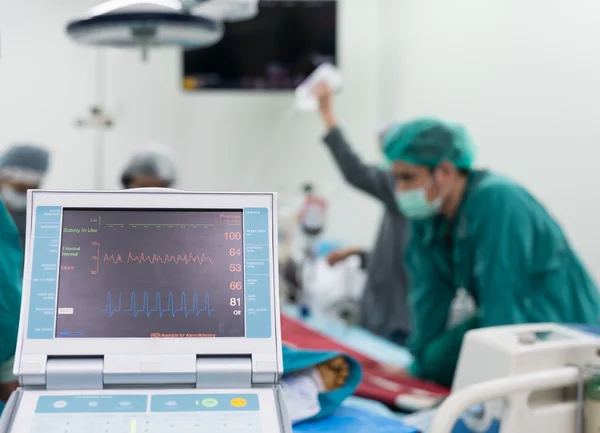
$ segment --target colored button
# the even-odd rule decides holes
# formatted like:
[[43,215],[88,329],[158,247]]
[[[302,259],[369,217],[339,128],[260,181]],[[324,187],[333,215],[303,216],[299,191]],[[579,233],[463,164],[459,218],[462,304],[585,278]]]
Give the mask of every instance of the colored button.
[[241,398],[235,398],[230,401],[232,406],[241,408],[246,406],[247,402],[245,399]]
[[201,404],[205,407],[209,408],[213,408],[217,406],[219,401],[213,398],[207,398],[203,400],[202,400]]

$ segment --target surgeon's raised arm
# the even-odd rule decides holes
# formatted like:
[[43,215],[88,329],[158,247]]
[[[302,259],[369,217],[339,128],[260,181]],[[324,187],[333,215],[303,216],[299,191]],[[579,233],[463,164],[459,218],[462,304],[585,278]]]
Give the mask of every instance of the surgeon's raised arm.
[[339,127],[333,108],[333,96],[330,89],[324,85],[317,88],[317,95],[319,99],[319,105],[322,119],[328,131],[324,138],[325,143],[331,152],[346,181],[355,187],[369,194],[382,201],[392,212],[398,212],[394,191],[395,187],[394,181],[390,171],[376,166],[365,164],[353,150]]
[[[433,353],[430,345],[445,336],[451,305],[456,292],[451,281],[444,275],[436,264],[437,253],[432,248],[425,245],[422,236],[413,222],[411,226],[411,237],[406,252],[406,262],[409,279],[409,301],[412,323],[412,333],[409,344],[410,350],[415,360],[409,369],[411,375],[425,379],[443,383],[446,376],[447,354],[443,352]],[[452,343],[441,343],[442,347]]]

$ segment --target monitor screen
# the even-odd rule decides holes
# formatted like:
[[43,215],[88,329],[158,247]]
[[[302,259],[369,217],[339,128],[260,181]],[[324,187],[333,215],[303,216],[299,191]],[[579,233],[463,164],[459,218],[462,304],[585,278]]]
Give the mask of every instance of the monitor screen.
[[243,232],[242,223],[243,210],[183,210],[105,209],[76,209],[64,208],[62,219],[55,338],[160,338],[245,337]]
[[224,37],[220,42],[213,46],[184,52],[183,59],[184,86],[187,90],[208,89],[283,90],[296,88],[316,67],[325,62],[336,63],[336,0],[260,0],[259,5],[259,13],[254,19],[245,21],[226,23]]

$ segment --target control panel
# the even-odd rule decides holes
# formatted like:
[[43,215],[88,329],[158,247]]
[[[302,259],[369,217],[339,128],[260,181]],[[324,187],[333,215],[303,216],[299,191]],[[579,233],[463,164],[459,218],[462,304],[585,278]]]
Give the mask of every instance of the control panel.
[[48,391],[29,391],[25,392],[14,422],[11,432],[28,433],[191,433],[209,432],[214,433],[264,433],[279,432],[279,424],[273,389],[250,392],[246,391],[234,392],[183,390],[179,393],[158,391],[154,393],[110,392],[104,393],[80,392],[52,393]]

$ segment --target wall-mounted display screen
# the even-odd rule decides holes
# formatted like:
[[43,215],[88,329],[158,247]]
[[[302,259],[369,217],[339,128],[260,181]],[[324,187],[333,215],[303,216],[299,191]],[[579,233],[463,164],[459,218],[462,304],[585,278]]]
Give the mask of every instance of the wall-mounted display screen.
[[303,81],[316,67],[325,62],[336,63],[336,26],[337,4],[336,0],[260,0],[259,5],[259,13],[253,20],[226,23],[224,37],[219,43],[211,47],[183,52],[184,87],[188,90],[215,89],[250,90],[286,90],[293,89]]

